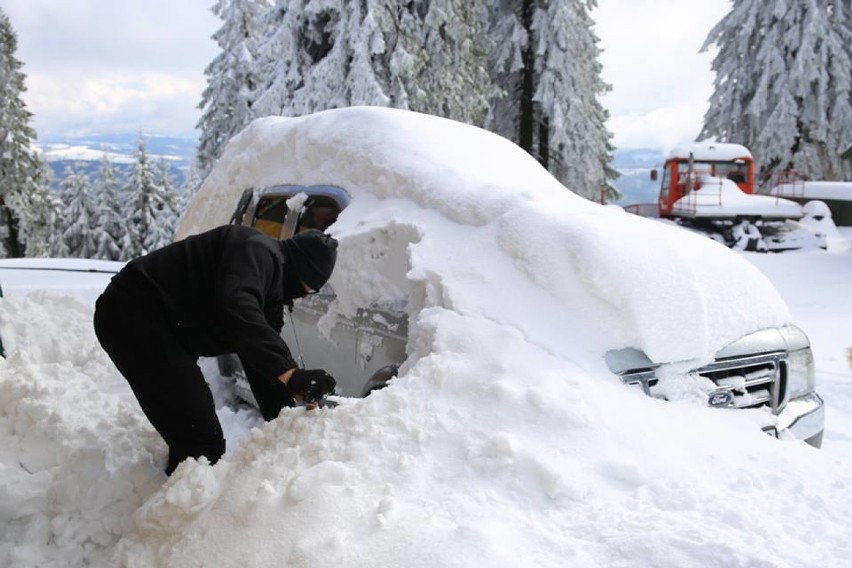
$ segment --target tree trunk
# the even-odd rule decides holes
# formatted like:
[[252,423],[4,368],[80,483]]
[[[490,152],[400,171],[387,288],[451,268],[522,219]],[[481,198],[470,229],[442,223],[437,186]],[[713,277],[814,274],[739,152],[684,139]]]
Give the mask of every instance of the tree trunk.
[[539,125],[539,139],[538,143],[539,149],[539,154],[538,159],[544,168],[549,170],[549,118],[542,116]]
[[18,237],[18,225],[17,220],[12,211],[0,197],[0,215],[2,215],[3,221],[7,228],[6,242],[4,243],[8,258],[18,258],[24,256],[24,252]]
[[532,18],[534,7],[534,0],[523,0],[521,19],[523,28],[527,34],[527,41],[522,54],[523,68],[521,72],[521,87],[519,121],[519,146],[534,156],[534,144],[535,118],[533,97],[535,92],[534,45],[532,27]]

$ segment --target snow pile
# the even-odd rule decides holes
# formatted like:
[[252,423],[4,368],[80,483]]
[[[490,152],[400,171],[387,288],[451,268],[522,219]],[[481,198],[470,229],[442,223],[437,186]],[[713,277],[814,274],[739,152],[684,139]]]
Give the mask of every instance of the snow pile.
[[1,504],[0,564],[11,567],[90,566],[563,566],[841,565],[851,551],[846,537],[852,511],[852,457],[774,440],[760,433],[752,416],[653,400],[613,381],[597,381],[523,341],[513,329],[437,311],[424,315],[424,327],[430,326],[436,353],[421,360],[401,382],[362,401],[345,401],[335,410],[285,412],[274,422],[247,433],[251,420],[221,411],[232,451],[215,468],[189,461],[168,481],[161,472],[165,449],[137,410],[125,385],[110,367],[87,328],[92,308],[71,298],[38,296],[0,300],[3,336],[17,335],[12,357],[0,363]]
[[206,183],[183,227],[184,234],[226,219],[245,184],[308,183],[341,185],[353,194],[353,202],[332,230],[340,240],[340,263],[332,281],[343,313],[372,300],[409,298],[409,356],[397,381],[366,399],[342,399],[335,410],[288,409],[268,425],[243,411],[220,410],[230,451],[215,467],[188,460],[167,481],[161,472],[166,452],[91,334],[91,306],[47,295],[0,301],[0,329],[12,355],[0,364],[0,486],[4,492],[0,564],[11,566],[234,566],[387,567],[843,565],[852,552],[847,536],[852,516],[852,456],[771,439],[759,430],[766,417],[762,411],[723,412],[686,402],[663,403],[621,383],[603,368],[602,355],[609,347],[637,345],[662,362],[704,357],[745,332],[788,321],[790,315],[774,288],[746,259],[704,238],[576,199],[513,146],[481,131],[407,113],[353,109],[298,119],[263,119],[234,141]]
[[0,329],[9,359],[0,361],[0,524],[0,564],[7,566],[80,566],[93,559],[105,564],[109,557],[104,552],[133,527],[132,515],[160,485],[150,455],[163,453],[164,446],[141,414],[131,393],[95,340],[91,324],[92,308],[77,298],[40,291],[25,298],[4,298],[0,315]]

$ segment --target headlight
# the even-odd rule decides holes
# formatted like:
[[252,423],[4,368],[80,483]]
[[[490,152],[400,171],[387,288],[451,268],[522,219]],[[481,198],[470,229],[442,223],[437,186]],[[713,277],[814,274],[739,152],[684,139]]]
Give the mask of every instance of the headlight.
[[789,390],[791,398],[812,392],[815,386],[815,367],[813,355],[810,348],[805,348],[790,352],[789,361]]

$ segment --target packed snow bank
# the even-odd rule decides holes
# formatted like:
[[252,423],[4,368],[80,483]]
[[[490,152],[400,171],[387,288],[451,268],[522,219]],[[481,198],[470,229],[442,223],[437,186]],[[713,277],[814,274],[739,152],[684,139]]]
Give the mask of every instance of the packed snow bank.
[[0,362],[0,522],[0,564],[7,566],[82,566],[92,560],[106,566],[111,546],[134,525],[132,515],[159,486],[150,455],[163,453],[164,447],[136,407],[136,401],[97,344],[91,326],[92,308],[78,299],[40,291],[27,297],[4,298],[0,303],[0,330],[9,358]]
[[[44,290],[22,295],[14,294],[0,300],[0,332],[8,357],[0,360],[0,566],[13,567],[113,566],[114,547],[120,538],[136,528],[135,513],[162,487],[165,444],[147,422],[129,388],[96,341],[92,325],[93,305],[75,296]],[[232,447],[258,422],[257,416],[222,408],[219,413]],[[83,283],[88,281],[87,276],[76,275]],[[65,283],[75,278],[64,275]]]
[[[612,381],[594,380],[575,367],[530,345],[513,329],[437,309],[423,313],[423,335],[431,337],[436,353],[421,359],[405,379],[365,400],[341,400],[341,408],[317,411],[287,410],[275,421],[250,431],[257,417],[219,409],[231,450],[216,467],[188,461],[168,481],[162,473],[166,450],[141,415],[127,387],[98,348],[89,328],[92,308],[70,297],[40,295],[0,300],[0,332],[17,337],[12,355],[0,364],[0,524],[0,564],[11,568],[83,566],[312,566],[624,566],[842,566],[852,551],[846,534],[852,517],[852,458],[764,436],[751,413],[716,411],[685,403],[662,403]],[[841,286],[828,290],[838,298]]]

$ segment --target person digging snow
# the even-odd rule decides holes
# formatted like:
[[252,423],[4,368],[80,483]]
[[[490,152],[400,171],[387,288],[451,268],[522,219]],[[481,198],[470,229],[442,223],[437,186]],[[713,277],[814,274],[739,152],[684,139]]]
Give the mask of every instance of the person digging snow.
[[205,457],[213,464],[225,453],[225,439],[215,411],[214,399],[197,363],[198,357],[236,353],[244,366],[249,384],[265,420],[275,419],[283,407],[321,399],[333,391],[337,381],[323,369],[300,370],[280,334],[285,306],[291,308],[294,300],[319,290],[328,280],[336,262],[337,240],[317,230],[305,231],[285,240],[277,241],[250,227],[227,225],[184,239],[129,262],[111,281],[96,303],[94,325],[98,340],[128,383],[150,422],[167,443],[169,450],[166,472],[169,476],[184,459]]

